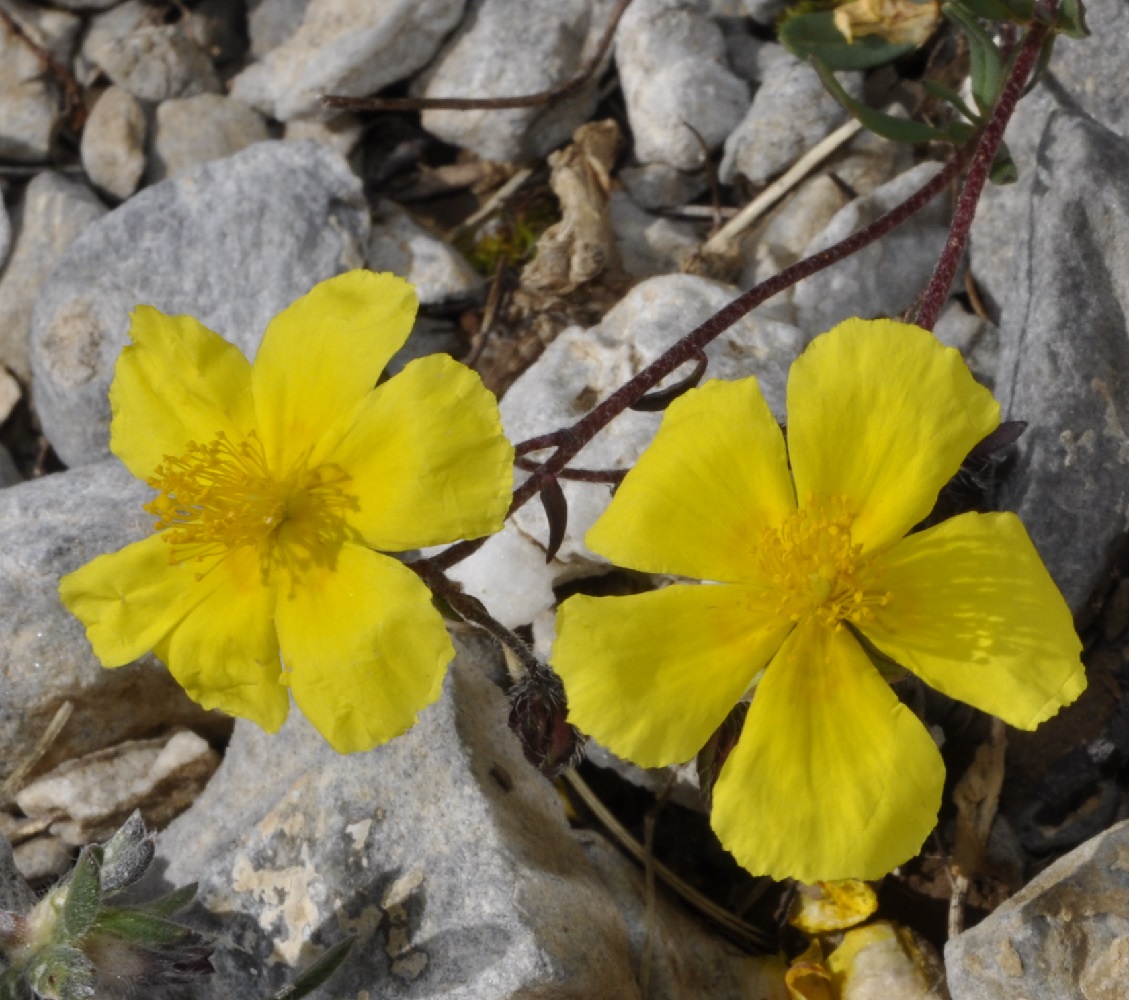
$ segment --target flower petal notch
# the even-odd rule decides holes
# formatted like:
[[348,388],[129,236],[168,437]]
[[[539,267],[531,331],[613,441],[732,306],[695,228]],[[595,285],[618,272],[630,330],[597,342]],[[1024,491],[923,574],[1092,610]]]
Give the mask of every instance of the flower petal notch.
[[189,317],[169,317],[146,305],[138,308],[111,387],[111,449],[158,494],[145,508],[154,518],[154,535],[113,554],[102,555],[60,581],[60,598],[82,623],[103,666],[118,667],[152,650],[194,700],[277,731],[289,713],[290,695],[336,750],[364,751],[405,731],[438,695],[454,648],[427,589],[412,571],[387,553],[484,536],[500,529],[511,500],[513,449],[503,435],[496,401],[475,373],[445,356],[419,359],[378,387],[380,372],[408,335],[417,309],[414,288],[394,275],[355,271],[324,281],[272,320],[253,365],[221,337]]
[[713,786],[712,824],[723,845],[752,873],[811,882],[878,878],[917,853],[936,821],[944,780],[944,763],[928,730],[892,690],[877,662],[886,656],[936,689],[1029,729],[1075,700],[1086,684],[1070,613],[1015,515],[969,513],[915,533],[970,450],[999,424],[999,407],[953,350],[919,327],[885,320],[849,320],[813,341],[789,374],[786,447],[753,380],[706,383],[672,403],[654,440],[585,539],[590,548],[625,567],[701,580],[627,598],[574,596],[561,605],[551,661],[566,687],[570,722],[634,762],[650,767],[685,761],[699,751],[738,701],[752,699],[745,723]]

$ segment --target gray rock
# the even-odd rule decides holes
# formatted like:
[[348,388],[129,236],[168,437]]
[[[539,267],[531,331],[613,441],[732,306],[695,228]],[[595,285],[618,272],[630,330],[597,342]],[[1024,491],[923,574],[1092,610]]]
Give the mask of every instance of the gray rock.
[[[616,35],[616,59],[634,140],[634,154],[641,163],[660,162],[686,171],[702,167],[707,155],[702,143],[711,151],[717,149],[742,119],[749,106],[748,84],[732,73],[726,62],[725,42],[718,26],[708,18],[701,0],[635,0],[623,16]],[[701,141],[687,125],[698,131]]]
[[0,490],[21,482],[23,477],[20,475],[19,471],[6,448],[0,444]]
[[266,121],[261,114],[241,102],[220,94],[207,93],[186,98],[163,101],[156,109],[148,181],[153,182],[180,174],[200,164],[234,154],[253,144],[271,138]]
[[998,310],[1005,307],[1016,242],[1014,232],[1015,220],[1024,213],[1035,173],[1036,149],[1049,115],[1057,108],[1085,112],[1118,135],[1129,139],[1129,76],[1123,71],[1129,60],[1129,6],[1122,0],[1086,0],[1086,17],[1092,36],[1081,40],[1060,37],[1056,42],[1050,69],[1041,86],[1021,101],[1004,136],[1021,175],[1017,184],[1002,187],[989,184],[980,202],[971,235],[970,250],[971,269],[988,304]]
[[123,38],[110,41],[87,42],[84,51],[112,81],[142,100],[157,102],[204,93],[218,93],[223,89],[210,58],[197,42],[188,37],[179,24],[165,25],[147,25],[136,28]]
[[990,388],[994,388],[999,358],[999,330],[994,324],[964,309],[959,302],[954,301],[947,306],[940,316],[934,328],[934,333],[941,342],[960,351],[977,379]]
[[7,209],[5,205],[2,197],[0,197],[0,270],[2,270],[4,264],[7,259],[8,253],[11,246],[12,234],[12,229]]
[[748,17],[762,25],[772,25],[787,6],[787,0],[707,0],[710,14],[716,17]]
[[67,761],[26,784],[16,795],[16,803],[26,817],[50,819],[50,833],[72,847],[108,840],[135,810],[141,811],[149,827],[163,827],[193,802],[219,765],[220,757],[202,737],[186,729],[170,735],[146,740],[131,740]]
[[[424,97],[475,95],[485,97],[531,94],[549,89],[574,77],[593,58],[614,4],[606,0],[525,0],[517,17],[511,0],[470,0],[465,19],[422,77],[417,91]],[[563,99],[535,108],[495,111],[424,111],[422,127],[448,142],[467,148],[489,161],[537,160],[564,142],[592,115],[598,100],[599,72],[577,92]]]
[[47,880],[54,880],[65,874],[72,864],[72,848],[57,838],[50,835],[43,835],[23,842],[14,848],[13,855],[16,866],[24,879],[33,884]]
[[83,166],[93,185],[104,193],[119,201],[128,198],[136,191],[146,167],[146,140],[148,125],[145,111],[140,101],[123,87],[111,86],[101,95],[90,114],[82,134],[80,149]]
[[0,362],[26,382],[30,379],[29,341],[33,308],[43,283],[63,252],[86,227],[106,213],[106,209],[85,184],[45,170],[29,182],[16,214],[16,234],[11,255],[0,275]]
[[[352,930],[359,941],[333,981],[334,995],[451,1000],[504,1000],[595,997],[641,1000],[633,959],[639,952],[640,884],[627,862],[587,836],[582,847],[573,837],[554,789],[527,765],[507,725],[508,703],[486,673],[499,670],[493,649],[479,642],[464,644],[447,677],[443,696],[406,735],[363,755],[337,756],[297,712],[274,737],[240,721],[222,767],[197,803],[158,838],[157,856],[169,863],[164,877],[176,885],[198,880],[208,929],[224,934],[213,960],[218,972],[202,985],[199,998],[266,995],[293,976],[293,969]],[[675,976],[655,975],[655,1000],[691,1000],[705,981],[728,986],[708,995],[724,1000],[752,1000],[743,978],[771,986],[773,966],[769,960],[750,960],[696,930],[687,918],[662,907],[656,929],[677,951]]]
[[42,769],[125,740],[180,725],[218,736],[229,728],[229,721],[192,703],[164,668],[148,655],[133,665],[105,670],[93,655],[80,622],[67,612],[58,598],[59,578],[98,556],[146,536],[152,522],[141,506],[153,494],[115,460],[85,469],[63,472],[0,490],[0,691],[0,782],[29,756],[64,701],[73,702],[74,712],[38,766]]
[[45,433],[67,465],[86,464],[107,456],[109,412],[107,393],[116,356],[127,341],[128,313],[139,303],[150,304],[170,314],[190,314],[234,342],[251,357],[269,319],[319,281],[361,264],[370,223],[360,184],[341,158],[315,143],[266,142],[148,188],[93,225],[70,246],[42,290],[34,313],[31,346],[35,398]]
[[[586,330],[573,327],[563,332],[510,388],[500,403],[503,426],[509,439],[515,443],[571,424],[677,340],[734,298],[737,289],[692,275],[667,275],[642,282],[608,313],[599,326]],[[554,602],[552,587],[571,579],[607,571],[607,562],[584,547],[582,538],[611,500],[607,486],[565,481],[562,485],[568,502],[569,518],[565,539],[554,562],[545,565],[546,519],[540,506],[532,503],[521,509],[500,533],[488,539],[481,549],[449,572],[484,602],[498,619],[511,626],[526,624]],[[737,378],[756,374],[769,403],[778,414],[783,414],[786,372],[805,341],[798,329],[754,313],[739,322],[707,349],[707,378]],[[584,468],[629,469],[658,429],[661,414],[626,411],[582,451]]]
[[406,211],[389,201],[380,201],[374,210],[373,225],[365,257],[365,266],[374,271],[389,271],[399,275],[414,285],[421,305],[432,305],[475,295],[483,287],[483,279],[457,250],[416,223]]
[[1089,841],[1046,869],[981,923],[947,942],[944,959],[952,1000],[1119,1000],[1129,979],[1129,823],[1122,822]]
[[323,121],[317,121],[297,119],[286,123],[283,136],[288,141],[300,141],[311,140],[324,144],[343,157],[348,157],[358,145],[367,127],[357,116],[347,112],[343,112]]
[[663,163],[650,163],[624,167],[616,176],[637,204],[648,210],[658,210],[685,205],[708,189],[708,181],[704,170],[685,172]]
[[[39,162],[48,159],[62,116],[62,96],[56,81],[43,70],[42,62],[32,49],[5,24],[0,23],[0,159]],[[56,58],[65,64],[70,61],[82,23],[80,18],[62,11],[50,10],[17,0],[6,0],[5,7],[9,14]]]
[[76,78],[83,85],[91,86],[102,73],[94,54],[108,51],[123,44],[125,39],[138,27],[158,23],[152,19],[153,8],[147,7],[139,0],[125,0],[91,17],[79,54],[75,61]]
[[742,953],[686,914],[661,891],[654,893],[653,909],[649,909],[643,873],[625,861],[619,850],[598,834],[580,829],[575,836],[606,888],[620,908],[628,928],[633,966],[641,970],[647,951],[648,921],[651,929],[649,997],[698,1000],[789,1000],[784,980],[787,964],[783,956],[763,957]]
[[1112,541],[1125,531],[1125,511],[1129,498],[1129,389],[1124,378],[1129,366],[1129,251],[1124,235],[1129,229],[1129,175],[1125,173],[1129,143],[1086,117],[1058,111],[1051,117],[1038,152],[1037,169],[1026,216],[1012,222],[1016,261],[1010,279],[1012,289],[1001,325],[1001,353],[996,393],[1007,416],[1030,423],[1018,446],[1019,459],[1000,495],[1002,505],[1019,513],[1069,604],[1077,612],[1101,577]]
[[327,117],[331,112],[321,106],[320,97],[328,92],[362,97],[409,76],[429,62],[463,13],[465,0],[310,0],[298,31],[236,77],[232,84],[232,96],[283,122],[302,117]]
[[[814,69],[775,45],[765,45],[760,53],[764,81],[754,96],[747,113],[727,138],[719,175],[723,183],[731,183],[739,175],[760,186],[789,167],[801,156],[846,120],[846,113],[826,90]],[[836,74],[848,93],[861,97],[862,74],[854,72]]]
[[301,26],[310,0],[247,0],[247,19],[251,55],[256,59],[262,59],[265,55],[291,38]]
[[[923,210],[892,233],[832,267],[800,282],[794,289],[795,322],[812,337],[851,317],[899,316],[910,305],[927,284],[947,237],[950,210],[944,198],[936,198]],[[923,186],[941,169],[940,164],[929,162],[920,164],[862,198],[855,199],[838,212],[818,237],[803,250],[803,257],[824,249],[874,221]]]
[[[805,250],[849,202],[848,195],[826,175],[818,175],[804,181],[775,209],[770,213],[763,224],[750,232],[742,241],[742,250],[745,263],[741,284],[747,287],[769,278],[801,258]],[[789,289],[770,300],[776,304],[792,301],[795,289]]]
[[701,247],[701,227],[648,213],[637,205],[625,191],[613,191],[609,199],[608,208],[619,254],[624,269],[631,278],[643,278],[680,271],[682,263]]
[[6,368],[0,363],[0,425],[6,420],[13,410],[23,394],[19,383]]
[[724,14],[718,22],[724,36],[728,64],[734,73],[747,82],[754,85],[759,84],[762,78],[762,68],[760,62],[760,51],[765,43],[749,32],[746,19],[730,14]]
[[27,884],[14,860],[11,844],[4,836],[0,835],[0,909],[14,911],[22,914],[30,911],[37,901],[37,895]]

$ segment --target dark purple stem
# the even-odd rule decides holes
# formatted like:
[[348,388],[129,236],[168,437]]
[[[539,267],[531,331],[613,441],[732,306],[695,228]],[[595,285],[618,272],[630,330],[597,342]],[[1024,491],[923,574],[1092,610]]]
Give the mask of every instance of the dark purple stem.
[[[518,455],[551,447],[557,450],[514,491],[509,513],[513,513],[540,492],[546,480],[558,476],[572,458],[612,420],[684,363],[697,358],[705,347],[752,310],[777,294],[855,253],[884,236],[916,214],[952,182],[966,163],[969,154],[963,149],[957,151],[947,165],[924,186],[889,212],[868,226],[825,250],[801,260],[743,293],[680,340],[571,427],[519,443],[514,450]],[[485,538],[457,543],[427,561],[436,569],[446,570],[470,555],[484,544]]]
[[[929,283],[919,300],[914,321],[918,326],[932,330],[948,297],[955,276],[965,251],[978,204],[1004,136],[1007,125],[1023,92],[1049,30],[1048,24],[1038,22],[1032,24],[1008,76],[992,114],[980,137],[955,209],[946,243]],[[1053,22],[1057,0],[1048,5]]]
[[[562,469],[558,474],[557,479],[565,480],[618,485],[626,475],[627,470],[569,468]],[[535,460],[518,456],[515,460],[515,466],[525,471],[535,472],[541,468],[541,463]]]

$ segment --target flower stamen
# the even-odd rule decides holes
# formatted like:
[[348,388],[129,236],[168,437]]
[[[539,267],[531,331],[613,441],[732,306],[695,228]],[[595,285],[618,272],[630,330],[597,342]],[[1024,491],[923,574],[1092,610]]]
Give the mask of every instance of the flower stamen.
[[861,546],[853,543],[851,528],[854,518],[844,497],[810,498],[803,507],[791,513],[776,527],[764,530],[757,554],[758,561],[777,594],[777,612],[795,623],[814,619],[826,627],[841,628],[844,623],[859,624],[874,618],[874,608],[889,604],[891,594],[876,589],[876,574],[870,561],[861,555]]
[[258,549],[264,580],[275,562],[298,570],[314,564],[332,565],[341,543],[349,536],[345,524],[346,511],[357,508],[357,500],[344,491],[349,478],[339,467],[329,465],[308,469],[301,462],[280,479],[269,468],[261,440],[253,430],[244,441],[233,443],[221,430],[208,445],[190,441],[183,456],[167,455],[146,482],[160,494],[143,508],[155,518],[154,531],[162,532],[170,547],[171,563],[191,561],[211,564],[197,577],[201,578],[231,552],[249,546]]

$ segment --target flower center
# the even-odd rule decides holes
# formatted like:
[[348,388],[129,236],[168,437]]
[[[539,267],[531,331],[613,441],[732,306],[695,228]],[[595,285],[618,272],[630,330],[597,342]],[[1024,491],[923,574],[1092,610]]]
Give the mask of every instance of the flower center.
[[874,607],[889,604],[891,594],[876,589],[877,575],[869,559],[860,556],[861,546],[853,543],[851,533],[853,518],[843,497],[811,498],[805,506],[789,514],[779,526],[764,531],[757,557],[779,598],[778,612],[795,622],[813,619],[828,627],[840,628],[844,622],[858,624],[873,618]]
[[182,456],[166,456],[147,482],[160,495],[143,508],[155,517],[154,530],[164,533],[174,564],[191,560],[210,564],[201,577],[228,554],[247,545],[258,549],[264,579],[276,563],[298,570],[311,564],[332,565],[342,542],[350,535],[344,513],[357,507],[356,499],[343,490],[349,478],[338,466],[324,465],[309,470],[300,462],[282,478],[269,469],[261,442],[254,432],[236,445],[221,431],[207,446],[191,441]]

